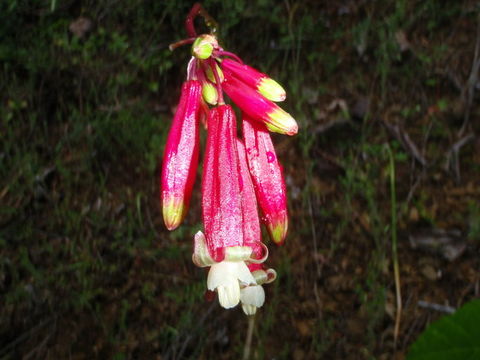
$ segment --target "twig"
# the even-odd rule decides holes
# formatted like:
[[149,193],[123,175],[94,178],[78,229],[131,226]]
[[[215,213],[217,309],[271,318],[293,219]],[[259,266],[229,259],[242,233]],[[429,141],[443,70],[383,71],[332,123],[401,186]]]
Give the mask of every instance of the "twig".
[[462,93],[462,98],[466,103],[464,119],[462,126],[458,133],[459,138],[463,136],[469,122],[471,109],[473,103],[474,93],[480,67],[480,13],[477,20],[477,28],[476,43],[475,47],[474,54],[471,71],[469,77]]
[[45,347],[47,343],[50,339],[52,337],[52,333],[48,333],[50,334],[47,334],[40,344],[38,345],[27,354],[21,358],[24,360],[27,360],[33,357],[34,355],[37,359],[40,357],[39,354],[42,349],[45,348]]
[[416,145],[412,140],[407,132],[402,129],[399,125],[390,124],[385,121],[382,121],[382,124],[386,127],[390,134],[398,140],[406,152],[423,166],[427,166],[427,161],[423,155],[421,154]]
[[405,200],[406,205],[409,205],[418,187],[421,183],[427,174],[427,173],[424,167],[421,172],[417,177],[414,183],[413,184],[410,188],[406,201]]
[[[322,268],[318,260],[318,253],[317,236],[315,227],[315,223],[312,204],[311,197],[310,195],[308,198],[309,213],[310,217],[311,227],[313,242],[314,252],[314,256],[317,274],[317,279],[320,279],[321,277]],[[320,297],[318,291],[317,281],[315,281],[313,289],[317,305],[318,310],[321,311],[321,302]]]
[[247,360],[250,358],[251,346],[255,321],[255,315],[251,315],[253,316],[248,316],[248,326],[246,339],[244,349],[243,356],[242,360]]
[[51,317],[44,320],[40,323],[30,329],[5,346],[4,348],[0,349],[0,356],[3,356],[7,354],[16,346],[21,343],[27,339],[33,334],[41,329],[55,319],[54,315]]
[[[179,359],[183,358],[183,356],[185,352],[188,345],[192,339],[194,339],[198,332],[201,328],[206,320],[212,312],[213,310],[217,305],[215,302],[213,302],[197,323],[195,327],[193,329],[191,328],[185,331],[187,334],[179,351],[178,356],[174,356],[174,358],[178,358]],[[178,336],[181,337],[182,335]],[[168,356],[165,357],[168,358]]]
[[452,145],[452,146],[448,152],[446,157],[445,167],[445,171],[453,170],[455,177],[457,183],[460,183],[461,179],[459,160],[459,153],[461,148],[465,145],[471,141],[475,139],[474,133],[467,135],[462,138]]
[[433,310],[450,314],[453,314],[456,310],[455,308],[450,306],[433,303],[428,302],[420,300],[417,304],[420,307]]

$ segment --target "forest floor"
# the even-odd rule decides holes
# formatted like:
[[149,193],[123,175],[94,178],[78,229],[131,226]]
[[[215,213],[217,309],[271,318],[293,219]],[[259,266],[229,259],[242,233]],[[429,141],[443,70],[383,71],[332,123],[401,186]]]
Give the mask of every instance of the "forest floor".
[[[289,198],[290,226],[286,243],[280,248],[266,240],[270,250],[269,265],[278,271],[277,281],[265,286],[267,302],[256,316],[251,359],[404,359],[409,347],[428,324],[480,295],[480,108],[478,104],[480,53],[480,10],[475,1],[335,1],[320,5],[315,1],[286,2],[260,1],[255,5],[240,1],[227,4],[211,0],[203,3],[222,25],[220,34],[228,49],[237,52],[245,61],[279,79],[289,93],[284,108],[297,119],[300,129],[297,137],[274,136],[278,157],[283,164]],[[166,45],[183,37],[183,19],[191,3],[168,1],[153,4],[134,0],[120,9],[111,1],[90,2],[72,1],[0,5],[0,91],[0,359],[237,359],[242,357],[248,321],[240,309],[226,311],[205,299],[206,272],[191,263],[193,233],[201,229],[200,186],[197,178],[189,214],[180,228],[170,233],[165,229],[159,206],[158,172],[165,139],[189,56],[186,48],[170,53]],[[395,252],[399,269],[398,290],[394,275]],[[402,303],[399,321],[397,295]]]

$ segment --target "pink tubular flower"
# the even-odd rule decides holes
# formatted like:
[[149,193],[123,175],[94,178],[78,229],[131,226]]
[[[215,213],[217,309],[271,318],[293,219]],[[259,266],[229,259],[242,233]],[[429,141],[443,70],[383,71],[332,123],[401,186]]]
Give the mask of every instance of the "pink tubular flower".
[[253,119],[265,123],[269,131],[275,132],[288,135],[295,135],[298,131],[298,126],[295,120],[286,112],[277,105],[260,94],[258,94],[255,90],[234,77],[232,73],[224,70],[225,80],[222,87],[235,104],[237,104],[243,112],[247,114]]
[[[274,103],[286,99],[285,90],[276,82],[257,70],[244,64],[239,57],[221,48],[216,37],[216,23],[198,2],[192,8],[185,22],[189,37],[169,46],[171,50],[186,44],[192,44],[191,52],[192,57],[187,67],[187,80],[182,88],[182,96],[168,138],[164,156],[161,180],[161,194],[164,219],[168,229],[173,230],[179,225],[187,210],[197,166],[200,122],[204,125],[207,135],[203,166],[201,203],[204,232],[199,231],[195,234],[192,260],[198,267],[208,267],[207,288],[210,294],[217,293],[220,305],[228,310],[241,303],[243,311],[248,315],[253,315],[265,302],[265,293],[262,286],[276,279],[276,272],[262,265],[268,256],[268,249],[262,242],[259,213],[260,206],[265,224],[274,242],[280,244],[285,240],[288,224],[286,193],[281,167],[277,159],[268,131],[291,135],[297,134],[298,125],[291,116]],[[243,140],[237,138],[237,125],[233,107],[224,103],[224,91],[244,113],[243,126]],[[204,16],[206,26],[211,29],[210,34],[197,34],[194,20],[199,15]]]
[[264,216],[264,221],[266,226],[273,241],[278,244],[282,244],[287,234],[288,224],[286,190],[281,168],[275,153],[274,147],[269,134],[264,125],[254,121],[244,114],[242,124],[248,164],[259,204]]
[[251,177],[248,168],[245,151],[245,146],[241,140],[237,139],[237,145],[239,162],[241,186],[242,214],[243,218],[242,220],[244,241],[244,245],[252,248],[253,257],[260,260],[263,256],[263,248],[261,242],[261,232],[258,211],[257,202]]
[[190,80],[183,83],[180,101],[175,114],[168,136],[163,159],[163,163],[161,179],[161,200],[164,220],[166,227],[170,230],[177,228],[185,216],[187,211],[192,190],[198,162],[199,146],[199,116],[201,89],[201,84],[195,80]]
[[249,66],[227,58],[222,60],[221,65],[222,69],[231,73],[237,78],[249,86],[253,88],[269,100],[277,102],[285,100],[286,96],[286,92],[277,82],[255,69]]
[[239,168],[236,138],[236,122],[234,113],[230,105],[221,105],[210,110],[208,121],[208,131],[204,163],[202,183],[202,199],[203,219],[208,248],[213,259],[218,262],[223,260],[225,248],[233,246],[243,246],[242,211],[242,201],[240,193]]

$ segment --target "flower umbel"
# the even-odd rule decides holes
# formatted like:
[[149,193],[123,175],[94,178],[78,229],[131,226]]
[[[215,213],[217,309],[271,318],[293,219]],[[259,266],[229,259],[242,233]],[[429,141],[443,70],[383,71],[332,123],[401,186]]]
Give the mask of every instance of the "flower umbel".
[[[262,220],[274,242],[280,244],[284,243],[288,226],[286,190],[281,168],[268,131],[294,136],[298,130],[297,121],[275,103],[285,100],[286,93],[282,86],[265,74],[243,63],[239,56],[224,50],[219,44],[216,36],[217,22],[197,3],[192,8],[185,23],[189,38],[170,45],[171,50],[186,44],[192,44],[191,52],[192,56],[187,68],[187,79],[183,86],[180,101],[168,137],[163,159],[160,191],[165,224],[169,230],[174,230],[184,218],[187,210],[197,168],[199,148],[199,125],[201,121],[207,131],[207,136],[202,175],[202,215],[205,234],[200,231],[195,235],[192,259],[195,265],[210,268],[207,280],[207,290],[217,292],[220,305],[227,309],[234,307],[240,303],[245,314],[252,315],[265,303],[265,292],[262,286],[276,279],[276,272],[263,265],[268,256],[268,249],[262,242],[260,224],[259,207],[263,215]],[[232,106],[225,104],[224,93],[243,111],[241,139],[237,138],[237,121]],[[193,20],[198,16],[202,16],[211,33],[197,35]]]

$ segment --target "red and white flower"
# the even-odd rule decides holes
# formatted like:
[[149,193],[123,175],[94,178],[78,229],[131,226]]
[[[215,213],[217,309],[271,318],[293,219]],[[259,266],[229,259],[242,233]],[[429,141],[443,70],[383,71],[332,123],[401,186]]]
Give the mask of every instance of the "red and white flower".
[[[202,215],[205,234],[200,231],[195,235],[192,260],[198,267],[210,267],[207,282],[208,290],[217,292],[221,306],[228,309],[240,304],[247,315],[253,315],[265,302],[265,293],[262,286],[276,279],[276,272],[263,266],[269,252],[262,242],[258,204],[263,215],[262,219],[273,241],[278,244],[284,243],[288,226],[286,191],[281,165],[278,160],[268,131],[291,135],[297,134],[298,128],[296,121],[275,103],[285,100],[285,90],[276,82],[261,72],[243,63],[238,57],[220,47],[214,33],[197,35],[194,26],[194,18],[199,15],[205,17],[207,26],[214,27],[216,22],[196,3],[187,17],[186,26],[190,38],[171,45],[171,49],[186,44],[192,44],[192,58],[189,62],[187,80],[182,88],[182,95],[169,133],[165,150],[161,180],[161,194],[163,214],[167,228],[172,231],[180,224],[187,210],[198,162],[199,132],[199,122],[203,122],[207,131],[207,136],[202,175]],[[243,112],[242,127],[243,139],[237,139],[237,124],[234,111],[224,100],[224,92]]]

